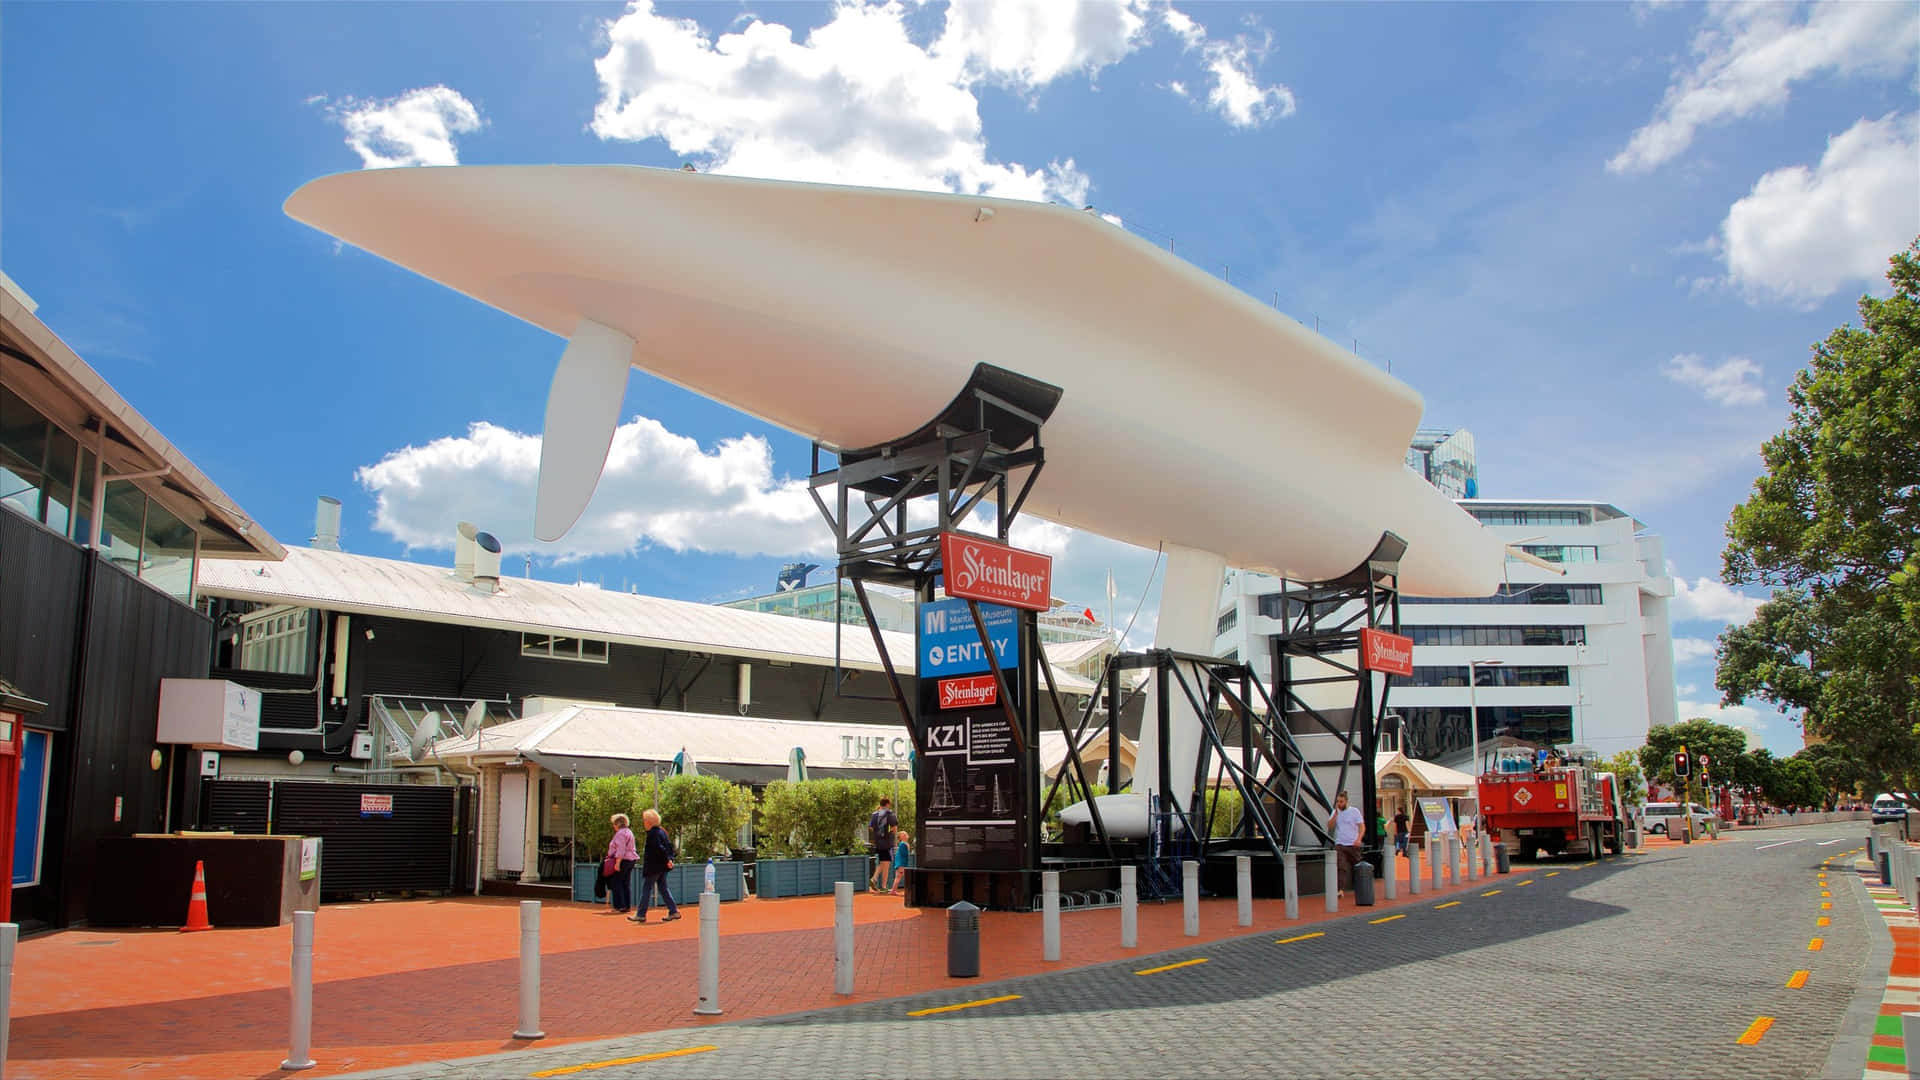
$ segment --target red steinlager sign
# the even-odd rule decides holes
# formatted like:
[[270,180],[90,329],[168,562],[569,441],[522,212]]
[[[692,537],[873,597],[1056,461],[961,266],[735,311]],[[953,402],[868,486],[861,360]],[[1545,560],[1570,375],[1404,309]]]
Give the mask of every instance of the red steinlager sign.
[[1020,550],[991,541],[955,533],[943,533],[941,539],[941,552],[946,594],[950,596],[990,602],[1044,612],[1050,605],[1051,560],[1049,556]]
[[1372,629],[1361,629],[1361,665],[1363,669],[1405,676],[1413,675],[1412,641],[1410,637]]
[[961,708],[987,707],[998,703],[996,682],[992,674],[943,680],[938,682],[938,708],[942,710]]

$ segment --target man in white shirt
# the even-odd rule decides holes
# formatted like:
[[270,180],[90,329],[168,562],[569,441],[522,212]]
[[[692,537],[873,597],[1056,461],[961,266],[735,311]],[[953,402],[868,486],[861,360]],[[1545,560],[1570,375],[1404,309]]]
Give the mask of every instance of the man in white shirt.
[[1361,857],[1361,831],[1363,827],[1363,819],[1360,810],[1349,806],[1347,791],[1342,790],[1337,793],[1334,813],[1328,821],[1329,831],[1333,834],[1339,865],[1338,881],[1341,887],[1350,890],[1353,869]]

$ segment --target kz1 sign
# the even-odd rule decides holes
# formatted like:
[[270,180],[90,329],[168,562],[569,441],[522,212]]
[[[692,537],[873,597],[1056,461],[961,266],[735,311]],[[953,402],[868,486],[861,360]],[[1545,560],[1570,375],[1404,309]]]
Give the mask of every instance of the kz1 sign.
[[1004,604],[1037,611],[1048,610],[1051,600],[1051,560],[1049,556],[1019,550],[991,541],[955,533],[942,533],[941,552],[945,591],[949,596]]
[[1373,629],[1361,629],[1361,667],[1366,670],[1406,676],[1413,675],[1412,638]]

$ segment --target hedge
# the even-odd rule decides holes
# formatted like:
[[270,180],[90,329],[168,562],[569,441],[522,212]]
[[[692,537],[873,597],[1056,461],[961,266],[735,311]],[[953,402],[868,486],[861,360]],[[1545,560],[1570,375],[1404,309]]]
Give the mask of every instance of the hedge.
[[769,784],[761,795],[756,847],[757,857],[785,858],[855,854],[867,852],[867,823],[880,798],[895,799],[894,809],[902,827],[911,831],[915,809],[914,782],[902,779],[897,786],[893,780],[860,780],[822,779],[791,783],[780,779]]
[[662,781],[650,773],[591,778],[578,781],[575,788],[575,818],[579,860],[595,861],[605,853],[612,836],[611,815],[625,812],[637,834],[641,831],[641,812],[654,806],[657,794],[662,823],[676,843],[680,861],[693,862],[730,853],[732,840],[751,817],[754,801],[750,789],[710,776],[672,776]]

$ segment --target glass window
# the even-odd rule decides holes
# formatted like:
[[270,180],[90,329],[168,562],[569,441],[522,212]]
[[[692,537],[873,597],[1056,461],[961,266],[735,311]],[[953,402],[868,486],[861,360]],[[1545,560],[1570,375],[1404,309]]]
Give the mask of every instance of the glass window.
[[606,664],[609,660],[609,646],[607,642],[586,640],[576,638],[522,633],[522,655],[529,657]]
[[238,667],[243,670],[303,675],[310,671],[310,630],[316,619],[309,609],[275,605],[257,609],[240,617],[240,646]]
[[149,500],[143,537],[140,577],[183,603],[192,604],[197,546],[197,534],[156,500]]
[[1216,626],[1216,635],[1224,634],[1230,630],[1234,629],[1237,624],[1238,614],[1238,608],[1235,606],[1219,616]]

